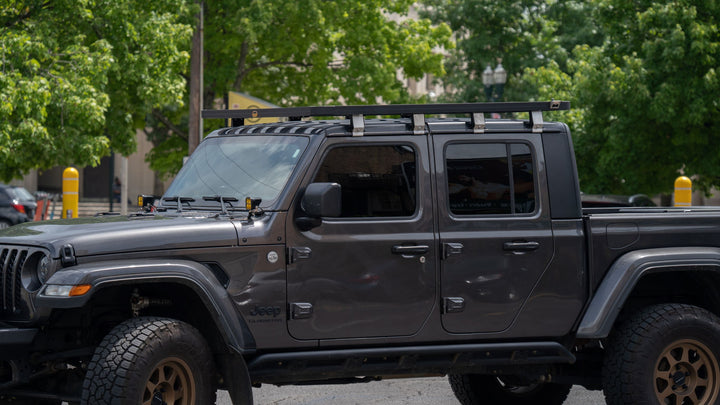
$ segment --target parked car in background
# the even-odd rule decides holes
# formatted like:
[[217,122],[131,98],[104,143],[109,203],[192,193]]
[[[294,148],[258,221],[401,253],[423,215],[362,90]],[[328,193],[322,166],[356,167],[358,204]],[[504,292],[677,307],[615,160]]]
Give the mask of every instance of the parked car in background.
[[10,226],[25,222],[31,221],[34,217],[37,206],[35,199],[27,190],[22,187],[18,187],[6,185],[0,185],[0,229],[6,228]]
[[631,196],[621,195],[609,195],[587,194],[581,194],[581,202],[583,208],[594,208],[617,207],[653,207],[657,206],[647,195],[641,194],[636,194]]
[[15,193],[16,198],[23,207],[27,216],[29,221],[33,221],[37,208],[37,202],[35,196],[26,189],[22,187],[18,186],[13,186],[12,188]]

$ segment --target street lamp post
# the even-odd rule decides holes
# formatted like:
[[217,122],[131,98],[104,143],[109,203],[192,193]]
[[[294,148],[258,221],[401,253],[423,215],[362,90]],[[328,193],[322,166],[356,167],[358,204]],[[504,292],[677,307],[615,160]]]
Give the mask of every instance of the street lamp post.
[[507,73],[500,62],[494,70],[488,64],[482,75],[482,80],[486,97],[489,102],[494,102],[500,100],[503,94],[504,88],[507,78]]

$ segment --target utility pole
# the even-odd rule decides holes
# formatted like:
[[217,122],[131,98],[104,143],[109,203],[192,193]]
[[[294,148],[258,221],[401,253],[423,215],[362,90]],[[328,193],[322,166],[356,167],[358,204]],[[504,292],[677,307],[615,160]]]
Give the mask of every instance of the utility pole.
[[198,3],[200,9],[197,15],[197,24],[192,38],[191,61],[190,79],[188,145],[189,147],[188,155],[192,154],[199,143],[203,132],[201,116],[201,112],[203,105],[203,38],[204,0],[199,0]]

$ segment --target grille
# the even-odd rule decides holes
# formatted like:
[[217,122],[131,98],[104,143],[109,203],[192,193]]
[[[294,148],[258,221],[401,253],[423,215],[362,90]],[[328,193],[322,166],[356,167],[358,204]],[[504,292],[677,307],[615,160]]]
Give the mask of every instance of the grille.
[[21,310],[22,304],[22,284],[21,275],[23,266],[28,256],[28,249],[12,247],[0,247],[0,261],[1,281],[0,300],[2,305],[0,308],[0,313],[4,315],[17,315]]

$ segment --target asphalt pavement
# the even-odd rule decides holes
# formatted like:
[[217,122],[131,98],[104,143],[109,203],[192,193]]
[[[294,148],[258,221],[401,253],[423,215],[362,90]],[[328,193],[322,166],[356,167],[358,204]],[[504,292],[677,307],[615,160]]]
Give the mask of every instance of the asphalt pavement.
[[[254,400],[256,405],[408,405],[443,405],[458,404],[445,377],[429,377],[427,378],[399,379],[386,380],[361,384],[339,385],[290,386],[277,387],[269,384],[253,390]],[[573,389],[564,405],[605,405],[604,397],[600,391],[589,391],[577,386]],[[219,391],[217,405],[232,405],[227,392]]]

